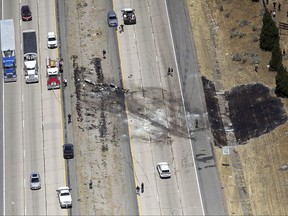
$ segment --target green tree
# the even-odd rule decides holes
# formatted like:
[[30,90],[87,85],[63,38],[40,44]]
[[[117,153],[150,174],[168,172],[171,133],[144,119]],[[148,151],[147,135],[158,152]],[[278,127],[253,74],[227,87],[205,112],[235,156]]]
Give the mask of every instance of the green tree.
[[266,9],[262,20],[263,23],[260,36],[260,48],[263,50],[268,51],[272,51],[272,50],[275,45],[275,44],[279,44],[279,36],[278,29],[276,25],[271,16],[270,12]]
[[280,66],[279,66],[277,74],[275,80],[276,78],[276,87],[275,92],[277,96],[286,97],[288,96],[288,73],[286,68],[282,65]]
[[269,63],[270,67],[269,68],[270,71],[278,71],[278,69],[282,64],[282,54],[279,43],[277,44],[275,44],[274,48],[272,50],[272,55],[271,59]]

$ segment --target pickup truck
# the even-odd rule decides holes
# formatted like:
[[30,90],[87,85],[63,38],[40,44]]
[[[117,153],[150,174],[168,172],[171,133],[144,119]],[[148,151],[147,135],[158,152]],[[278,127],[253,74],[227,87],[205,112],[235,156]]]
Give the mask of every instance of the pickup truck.
[[73,190],[68,187],[64,186],[65,187],[60,187],[56,190],[57,192],[58,197],[61,209],[62,208],[72,208],[72,197],[70,191]]

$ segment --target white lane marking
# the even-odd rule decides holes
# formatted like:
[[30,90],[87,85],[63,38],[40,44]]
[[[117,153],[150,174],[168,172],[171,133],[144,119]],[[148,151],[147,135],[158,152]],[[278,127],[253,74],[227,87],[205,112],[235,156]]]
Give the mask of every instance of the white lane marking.
[[[3,98],[2,109],[3,113],[2,114],[2,122],[3,134],[2,141],[3,157],[3,165],[2,169],[3,173],[3,193],[2,197],[3,201],[3,215],[6,215],[5,202],[5,192],[6,194],[5,188],[6,184],[5,179],[5,147],[5,135],[4,118],[4,81],[2,77],[2,100]],[[2,0],[2,21],[4,18],[4,0]]]
[[156,54],[156,61],[158,64],[158,56]]
[[[24,148],[23,154],[24,160],[25,158],[25,150]],[[24,181],[25,183],[25,178]]]
[[[173,52],[176,65],[176,68],[179,74],[178,68],[178,64],[176,56],[174,41],[173,40],[171,27],[170,20],[168,12],[167,2],[165,0],[166,14],[168,19],[168,23],[170,35],[172,43],[173,48]],[[196,176],[197,184],[198,189],[200,198],[201,206],[203,214],[204,216],[205,214],[205,213],[203,205],[202,194],[201,194],[199,182],[198,175],[196,168],[196,164],[194,167],[194,168]],[[186,109],[185,107],[183,94],[182,90],[182,86],[180,78],[180,76],[178,76],[178,79],[181,90],[181,95],[182,101],[185,117],[186,123],[187,121]],[[192,143],[191,139],[189,139],[191,151],[192,152],[192,156],[194,164],[195,164],[194,153],[193,152]],[[189,132],[188,124],[186,124],[187,126],[187,131]]]
[[[22,94],[21,101],[22,99],[22,105],[24,102],[24,94]],[[25,124],[24,123],[24,119],[22,121],[22,125],[24,131],[24,129]]]

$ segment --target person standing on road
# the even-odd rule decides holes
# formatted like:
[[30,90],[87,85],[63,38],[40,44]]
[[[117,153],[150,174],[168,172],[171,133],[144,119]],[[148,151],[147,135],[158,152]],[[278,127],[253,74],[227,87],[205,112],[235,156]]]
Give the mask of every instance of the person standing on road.
[[67,87],[68,82],[66,78],[65,78],[63,82],[64,87]]
[[140,195],[140,187],[138,185],[136,188],[136,194],[139,195]]
[[124,25],[122,23],[120,26],[120,33],[124,32]]
[[72,117],[71,114],[68,114],[68,124],[72,122],[72,118],[71,120]]

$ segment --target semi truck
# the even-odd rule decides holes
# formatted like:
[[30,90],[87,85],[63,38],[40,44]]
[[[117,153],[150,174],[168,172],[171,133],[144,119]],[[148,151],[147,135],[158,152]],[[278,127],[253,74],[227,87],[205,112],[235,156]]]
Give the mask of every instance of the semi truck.
[[38,69],[37,50],[36,30],[28,30],[27,31],[23,31],[23,42],[24,62],[24,66],[25,82],[28,83],[35,83],[39,82]]
[[13,82],[17,81],[16,69],[16,65],[15,44],[15,39],[14,24],[13,19],[9,19],[5,20],[1,20],[1,51],[2,55],[3,71],[4,82]]

